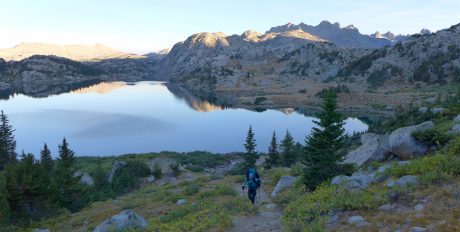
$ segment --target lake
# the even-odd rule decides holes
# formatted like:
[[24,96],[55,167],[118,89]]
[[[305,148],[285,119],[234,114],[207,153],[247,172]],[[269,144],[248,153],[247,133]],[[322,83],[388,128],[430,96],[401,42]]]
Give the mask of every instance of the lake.
[[[303,144],[313,125],[314,117],[307,117],[290,109],[257,112],[244,109],[222,107],[194,97],[189,94],[173,94],[164,82],[138,82],[134,83],[118,82],[104,82],[97,84],[60,94],[36,98],[20,94],[13,95],[7,99],[0,100],[0,108],[9,116],[10,122],[14,126],[18,153],[22,151],[34,153],[37,157],[45,141],[52,150],[53,156],[57,156],[57,146],[65,136],[78,156],[99,156],[166,151],[182,152],[200,150],[222,153],[245,150],[243,145],[249,125],[253,127],[257,143],[257,150],[266,152],[273,130],[280,140],[288,129],[295,139]],[[368,126],[357,118],[347,118],[345,128],[348,133],[367,131]]]

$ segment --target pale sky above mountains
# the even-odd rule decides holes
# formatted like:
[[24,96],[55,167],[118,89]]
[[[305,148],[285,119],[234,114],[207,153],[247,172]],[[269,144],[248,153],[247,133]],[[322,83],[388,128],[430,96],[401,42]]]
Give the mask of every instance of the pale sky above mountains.
[[235,0],[229,1],[207,0],[170,0],[166,1],[146,0],[46,0],[35,1],[26,0],[0,0],[0,48],[11,47],[22,42],[39,42],[59,44],[88,44],[101,43],[125,51],[137,53],[145,53],[171,47],[178,41],[182,41],[192,34],[199,32],[223,32],[228,35],[240,34],[249,29],[264,32],[275,26],[282,25],[291,22],[296,24],[302,22],[315,26],[323,20],[338,22],[343,26],[352,24],[359,28],[361,33],[368,34],[373,33],[377,30],[381,32],[391,31],[396,34],[414,34],[425,28],[435,31],[460,23],[460,0],[334,0],[322,1],[296,0]]

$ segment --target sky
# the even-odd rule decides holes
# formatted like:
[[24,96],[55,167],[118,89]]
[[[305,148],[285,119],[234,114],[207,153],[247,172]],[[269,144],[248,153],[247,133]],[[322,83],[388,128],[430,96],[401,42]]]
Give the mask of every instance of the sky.
[[228,35],[241,34],[248,29],[264,32],[275,26],[282,25],[291,22],[297,24],[301,22],[312,25],[317,25],[323,20],[338,22],[343,26],[352,24],[360,29],[360,33],[369,34],[378,31],[382,32],[391,31],[397,34],[414,34],[425,28],[435,31],[449,27],[460,22],[460,0],[334,0],[320,1],[298,0],[232,0],[228,1],[208,0],[169,0],[165,1],[147,0],[0,0],[0,48],[12,47],[22,42],[40,42],[58,44],[90,44],[101,43],[124,51],[142,54],[171,47],[177,42],[185,40],[190,35],[200,32],[223,32]]

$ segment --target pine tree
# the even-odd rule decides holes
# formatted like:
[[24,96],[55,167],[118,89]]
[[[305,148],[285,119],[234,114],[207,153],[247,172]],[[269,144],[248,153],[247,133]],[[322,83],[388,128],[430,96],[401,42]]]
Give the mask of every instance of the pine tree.
[[256,146],[256,141],[254,137],[254,132],[253,134],[252,126],[249,126],[249,129],[247,135],[246,142],[244,145],[246,150],[245,157],[245,164],[247,168],[252,167],[254,167],[257,160],[258,156],[255,150]]
[[0,118],[0,170],[3,170],[4,166],[8,163],[13,162],[16,160],[16,142],[14,136],[14,130],[10,124],[9,125],[9,120],[7,116],[5,115],[3,111],[1,111]]
[[5,178],[3,174],[0,174],[0,228],[2,224],[6,224],[8,221],[9,216],[10,218],[10,209],[8,199],[8,195],[6,182]]
[[272,137],[270,145],[268,149],[268,157],[265,163],[266,164],[266,168],[268,168],[268,169],[279,164],[280,160],[279,155],[277,138],[274,130]]
[[303,163],[307,166],[303,176],[303,181],[309,190],[313,190],[323,182],[335,176],[351,170],[350,166],[341,164],[344,158],[345,154],[343,150],[344,138],[344,120],[342,115],[337,110],[336,95],[332,90],[326,91],[322,106],[322,112],[317,115],[319,121],[313,120],[316,125],[312,130],[311,135],[307,137],[306,142],[303,159]]
[[295,143],[294,145],[294,140],[289,131],[287,130],[285,136],[281,142],[282,154],[282,162],[284,166],[289,167],[296,162],[296,154],[294,149]]
[[17,165],[8,165],[5,170],[7,195],[8,205],[11,211],[12,218],[26,220],[37,220],[45,216],[51,215],[54,211],[51,206],[53,205],[50,199],[49,190],[47,184],[45,184],[46,176],[47,176],[45,171],[35,159],[33,154],[25,154],[23,151],[20,161],[15,164]]
[[64,138],[62,143],[59,147],[59,158],[58,158],[54,176],[55,185],[58,190],[58,200],[60,205],[65,207],[72,211],[76,210],[79,206],[77,202],[79,202],[78,199],[80,192],[80,188],[78,179],[74,177],[75,169],[75,156],[74,152],[70,149],[66,139]]
[[41,158],[40,160],[42,165],[44,169],[50,172],[53,169],[54,165],[51,155],[51,153],[46,143],[45,143],[43,148],[41,151]]

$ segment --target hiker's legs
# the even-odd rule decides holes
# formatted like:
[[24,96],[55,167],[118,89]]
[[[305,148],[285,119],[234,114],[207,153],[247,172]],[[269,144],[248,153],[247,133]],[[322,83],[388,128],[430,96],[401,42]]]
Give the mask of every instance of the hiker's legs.
[[255,200],[256,194],[256,189],[252,188],[249,188],[248,191],[248,197],[251,201],[253,205]]

